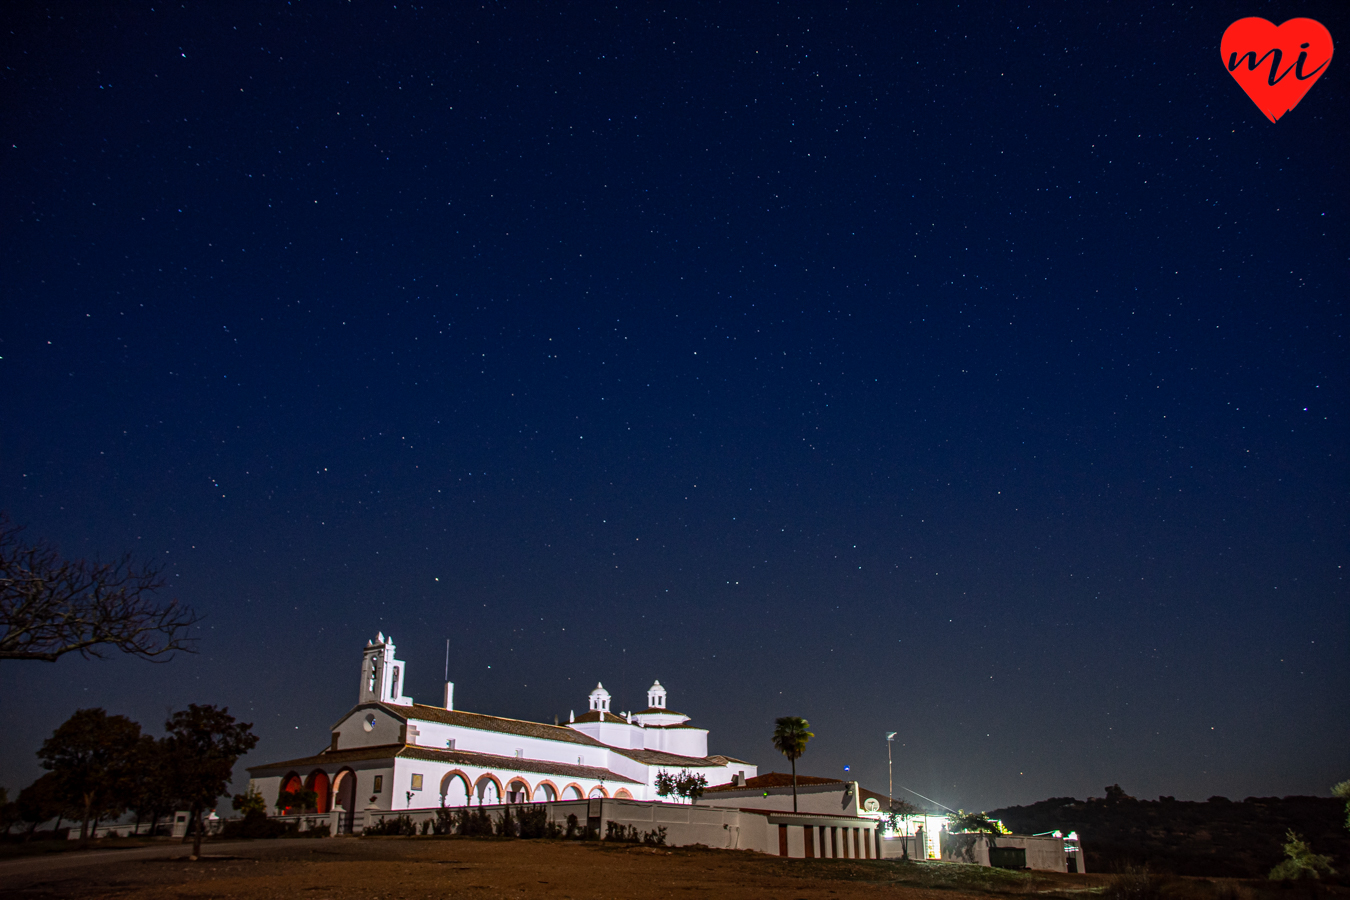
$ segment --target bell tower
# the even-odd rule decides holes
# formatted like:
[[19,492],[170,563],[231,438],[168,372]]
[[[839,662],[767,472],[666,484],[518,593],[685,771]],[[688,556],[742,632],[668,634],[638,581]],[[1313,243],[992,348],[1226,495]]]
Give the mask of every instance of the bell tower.
[[406,684],[406,664],[397,659],[393,639],[379,633],[376,639],[367,643],[363,655],[359,703],[378,702],[411,706],[413,702],[412,698],[404,695],[403,690]]

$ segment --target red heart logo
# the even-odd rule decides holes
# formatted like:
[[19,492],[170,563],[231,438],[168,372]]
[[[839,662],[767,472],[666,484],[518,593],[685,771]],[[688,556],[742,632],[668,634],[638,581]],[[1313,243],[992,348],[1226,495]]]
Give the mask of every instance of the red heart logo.
[[1325,72],[1333,53],[1332,39],[1327,29],[1317,21],[1306,18],[1291,19],[1278,26],[1263,18],[1249,17],[1234,22],[1224,32],[1221,42],[1221,56],[1228,71],[1272,124],[1297,105],[1315,82]]

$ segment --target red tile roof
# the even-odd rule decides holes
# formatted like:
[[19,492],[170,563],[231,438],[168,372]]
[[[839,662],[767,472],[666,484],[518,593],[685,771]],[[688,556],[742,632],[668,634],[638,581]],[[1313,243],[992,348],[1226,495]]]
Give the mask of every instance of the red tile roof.
[[658,714],[689,717],[682,713],[662,707],[648,707],[648,708],[638,711],[636,715],[653,715]]
[[[792,774],[772,772],[747,778],[743,785],[720,785],[716,787],[709,788],[707,792],[720,791],[749,790],[784,787],[792,787]],[[841,779],[797,775],[797,786],[828,784],[845,784]]]
[[357,761],[386,760],[392,765],[395,758],[417,759],[459,765],[472,766],[507,773],[514,772],[637,784],[641,782],[600,767],[587,766],[466,751],[448,750],[410,745],[387,744],[378,746],[323,752],[314,756],[249,767],[250,775],[266,771],[317,767],[330,768]]
[[[560,741],[597,747],[607,746],[587,735],[562,725],[553,725],[486,715],[417,704],[408,706],[380,703],[379,705],[403,720],[427,721],[473,729]],[[614,717],[619,723],[624,721]]]
[[588,711],[588,712],[575,717],[575,722],[582,723],[602,721],[608,723],[628,725],[628,720],[608,712]]
[[719,758],[683,756],[655,750],[610,748],[614,752],[633,760],[647,765],[668,766],[683,768],[709,768],[723,765]]

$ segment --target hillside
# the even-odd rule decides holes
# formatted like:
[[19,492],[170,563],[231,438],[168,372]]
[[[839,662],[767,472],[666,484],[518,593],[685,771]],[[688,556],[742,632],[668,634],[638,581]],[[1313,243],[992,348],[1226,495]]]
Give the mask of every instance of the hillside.
[[1315,851],[1332,857],[1340,873],[1350,872],[1350,834],[1345,827],[1345,803],[1337,799],[1305,796],[1249,798],[1237,803],[1221,796],[1198,802],[1162,797],[1155,801],[1131,798],[1117,786],[1111,786],[1105,798],[1054,798],[1029,805],[989,811],[1016,832],[1077,831],[1087,854],[1089,871],[1108,872],[1128,864],[1146,864],[1155,871],[1197,876],[1264,877],[1282,858],[1286,829],[1292,829],[1308,840]]

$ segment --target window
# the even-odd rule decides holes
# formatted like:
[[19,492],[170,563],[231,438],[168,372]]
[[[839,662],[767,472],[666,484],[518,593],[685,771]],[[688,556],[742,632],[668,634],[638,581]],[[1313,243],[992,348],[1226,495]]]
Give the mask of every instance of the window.
[[399,667],[394,667],[392,672],[391,699],[398,699],[399,695]]
[[515,749],[515,757],[519,759],[524,757],[524,753],[523,749]]
[[414,791],[421,791],[423,788],[423,774],[413,774],[411,778],[411,789]]
[[446,742],[446,746],[448,750],[456,750],[456,743],[455,739],[448,739]]
[[382,793],[383,775],[376,775],[374,778],[373,792],[377,794]]

